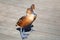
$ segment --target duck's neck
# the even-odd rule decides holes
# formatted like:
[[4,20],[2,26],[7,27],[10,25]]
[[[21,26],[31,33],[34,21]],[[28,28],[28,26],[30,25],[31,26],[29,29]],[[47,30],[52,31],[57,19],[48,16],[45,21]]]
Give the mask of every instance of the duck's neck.
[[31,13],[27,13],[26,16],[35,15],[35,13],[33,12]]
[[27,16],[30,16],[34,14],[32,14],[27,14]]

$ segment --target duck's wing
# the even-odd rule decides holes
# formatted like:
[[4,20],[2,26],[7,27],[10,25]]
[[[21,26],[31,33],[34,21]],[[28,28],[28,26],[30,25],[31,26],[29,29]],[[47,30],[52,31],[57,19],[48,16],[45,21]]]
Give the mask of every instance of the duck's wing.
[[22,21],[25,17],[26,16],[22,16],[19,20],[20,21]]
[[16,26],[23,21],[26,17],[27,16],[23,16],[20,18],[19,19],[16,24]]

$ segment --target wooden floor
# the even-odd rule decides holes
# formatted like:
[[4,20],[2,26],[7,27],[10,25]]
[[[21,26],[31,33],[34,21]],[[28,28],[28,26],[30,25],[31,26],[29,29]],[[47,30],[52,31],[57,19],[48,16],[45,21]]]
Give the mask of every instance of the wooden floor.
[[29,31],[30,36],[29,34],[28,39],[25,40],[60,40],[60,0],[0,0],[0,40],[21,40],[21,38],[19,33],[20,32],[16,30],[16,26],[15,25],[18,19],[22,16],[26,14],[25,11],[26,13],[26,8],[30,7],[31,4],[35,4],[36,6],[36,10],[35,11],[37,15],[37,18],[35,22],[33,23],[34,27],[33,29],[36,31],[30,32]]

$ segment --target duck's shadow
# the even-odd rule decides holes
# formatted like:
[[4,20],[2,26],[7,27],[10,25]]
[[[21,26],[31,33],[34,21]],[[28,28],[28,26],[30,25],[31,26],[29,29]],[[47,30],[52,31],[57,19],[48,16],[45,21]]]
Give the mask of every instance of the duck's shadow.
[[[26,32],[30,32],[32,29],[32,27],[34,27],[32,24],[22,29]],[[20,28],[16,28],[16,30],[20,31]]]

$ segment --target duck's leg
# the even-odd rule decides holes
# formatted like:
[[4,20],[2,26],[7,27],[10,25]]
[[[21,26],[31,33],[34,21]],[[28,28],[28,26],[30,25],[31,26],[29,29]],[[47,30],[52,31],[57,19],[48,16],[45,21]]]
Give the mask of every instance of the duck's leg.
[[22,40],[23,40],[28,37],[27,36],[25,33],[25,32],[23,28],[20,29],[20,33]]
[[20,31],[20,33],[22,40],[24,39],[23,34],[23,28],[21,28]]

